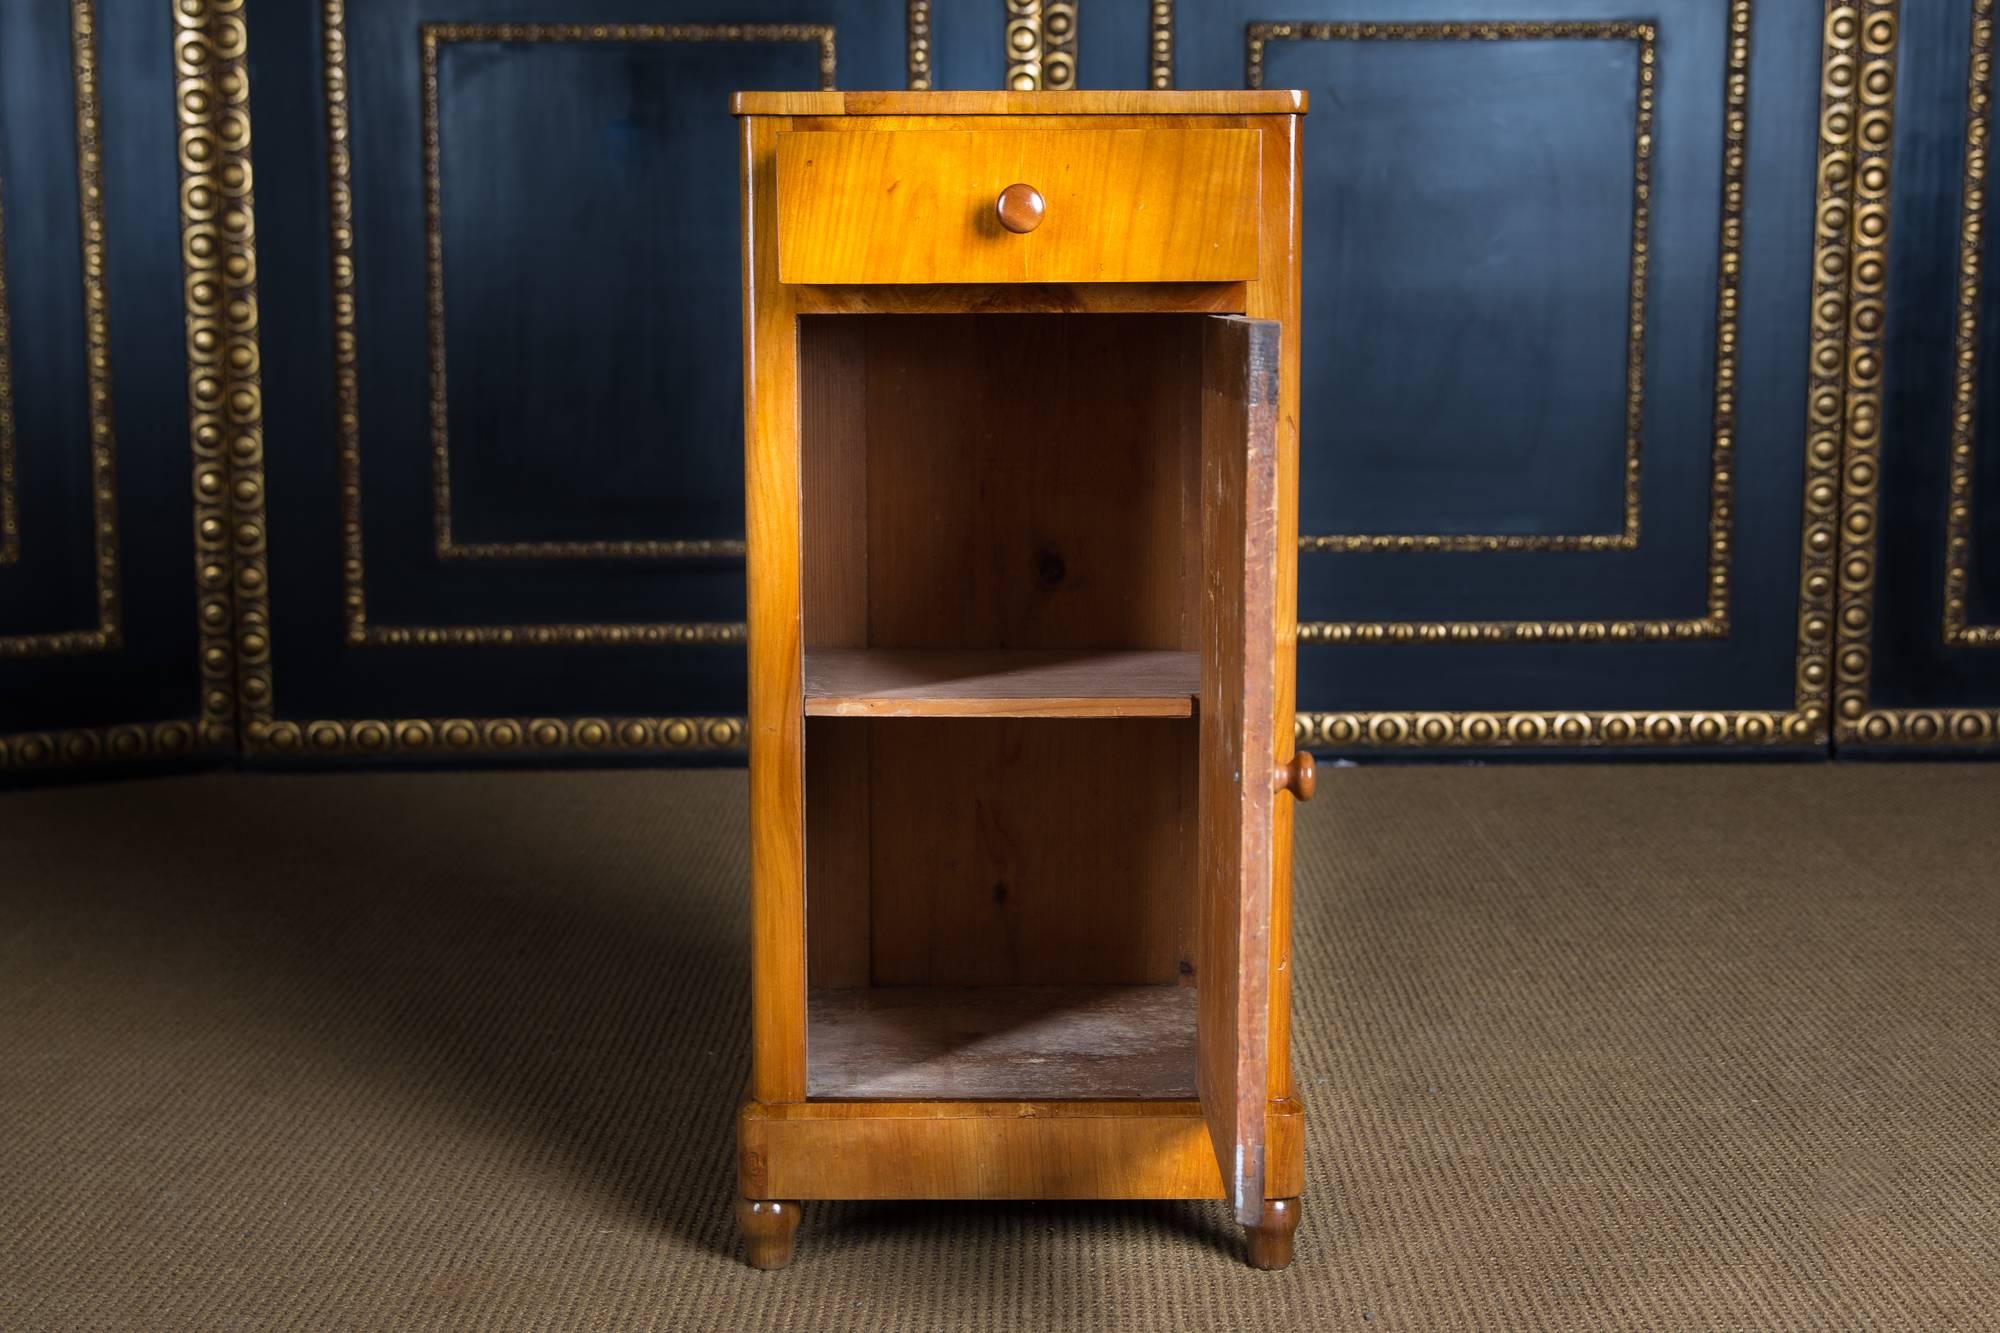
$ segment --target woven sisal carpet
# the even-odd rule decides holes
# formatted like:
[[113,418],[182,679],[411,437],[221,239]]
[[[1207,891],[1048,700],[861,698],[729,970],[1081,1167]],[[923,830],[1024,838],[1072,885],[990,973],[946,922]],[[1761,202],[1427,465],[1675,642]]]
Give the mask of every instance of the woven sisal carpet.
[[1312,1113],[1310,1192],[1296,1265],[1281,1275],[1248,1271],[1220,1205],[810,1205],[793,1270],[759,1275],[738,1263],[732,1227],[731,1107],[747,1071],[742,774],[733,772],[207,777],[0,795],[0,1329],[1523,1329],[2000,1329],[2000,766],[1384,768],[1330,772],[1300,824],[1297,1070]]

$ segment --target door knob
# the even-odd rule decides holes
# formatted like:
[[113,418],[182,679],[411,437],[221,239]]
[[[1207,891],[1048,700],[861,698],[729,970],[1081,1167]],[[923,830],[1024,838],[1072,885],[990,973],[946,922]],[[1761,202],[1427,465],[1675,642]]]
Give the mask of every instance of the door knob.
[[1311,800],[1316,790],[1316,765],[1313,757],[1308,751],[1298,751],[1288,763],[1276,765],[1274,776],[1275,790],[1289,791],[1297,801],[1303,803]]
[[1010,233],[1023,234],[1033,231],[1042,222],[1046,209],[1045,201],[1036,189],[1026,184],[1018,183],[1004,187],[996,200],[996,211],[1000,224]]

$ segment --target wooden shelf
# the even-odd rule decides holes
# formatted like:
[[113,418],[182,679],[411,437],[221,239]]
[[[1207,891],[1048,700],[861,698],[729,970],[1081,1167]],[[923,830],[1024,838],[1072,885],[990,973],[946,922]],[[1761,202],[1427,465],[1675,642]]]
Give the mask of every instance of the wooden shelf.
[[1098,651],[822,649],[806,651],[804,662],[805,710],[809,717],[1190,717],[1200,688],[1198,653],[1163,651]]
[[1195,1097],[1196,990],[1185,985],[936,988],[894,987],[812,991],[808,1001],[808,1097],[824,1099],[1182,1099]]

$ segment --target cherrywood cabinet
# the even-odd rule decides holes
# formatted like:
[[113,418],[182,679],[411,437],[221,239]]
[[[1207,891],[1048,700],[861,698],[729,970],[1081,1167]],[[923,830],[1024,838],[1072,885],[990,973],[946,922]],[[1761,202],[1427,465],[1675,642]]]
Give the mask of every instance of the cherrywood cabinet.
[[1311,795],[1311,759],[1294,751],[1299,94],[1262,92],[1085,94],[741,94],[749,603],[754,1061],[739,1124],[739,1218],[753,1265],[788,1263],[801,1200],[820,1198],[1224,1198],[1247,1231],[1253,1264],[1288,1263],[1303,1173],[1303,1117],[1288,1062],[1291,799]]

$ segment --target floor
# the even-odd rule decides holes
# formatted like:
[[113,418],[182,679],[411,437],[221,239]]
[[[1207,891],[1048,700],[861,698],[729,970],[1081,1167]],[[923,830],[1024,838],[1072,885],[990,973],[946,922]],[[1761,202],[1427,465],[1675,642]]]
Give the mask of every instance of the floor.
[[51,1329],[1648,1329],[2000,1329],[2000,765],[1370,767],[1327,771],[1299,826],[1296,1070],[1310,1109],[1309,1194],[1296,1264],[1280,1275],[1249,1271],[1220,1204],[811,1205],[791,1271],[759,1274],[740,1264],[732,1227],[731,1108],[745,1078],[744,778],[737,771],[209,776],[0,794],[0,1329]]

